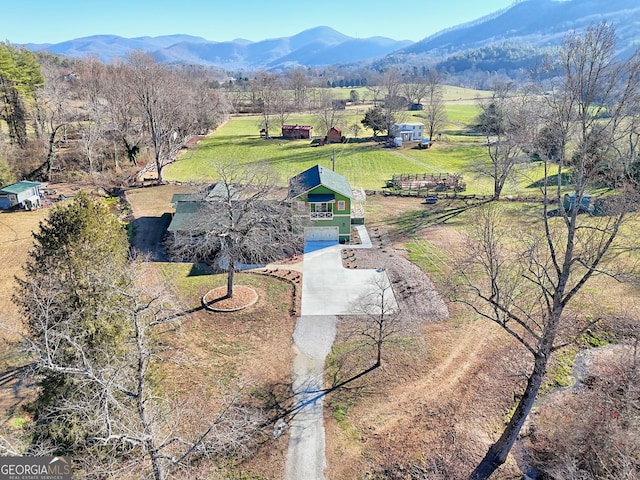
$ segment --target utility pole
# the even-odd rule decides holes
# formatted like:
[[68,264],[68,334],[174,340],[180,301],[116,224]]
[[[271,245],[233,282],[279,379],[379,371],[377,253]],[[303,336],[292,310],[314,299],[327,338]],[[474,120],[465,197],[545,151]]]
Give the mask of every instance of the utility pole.
[[335,149],[333,149],[331,157],[332,167],[332,171],[335,171]]

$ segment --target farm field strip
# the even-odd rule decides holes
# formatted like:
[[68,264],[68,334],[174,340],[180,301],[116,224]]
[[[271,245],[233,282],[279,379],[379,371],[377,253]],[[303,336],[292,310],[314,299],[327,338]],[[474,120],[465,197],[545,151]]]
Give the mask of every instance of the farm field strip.
[[[358,138],[350,138],[346,143],[317,146],[307,139],[293,140],[276,137],[265,139],[259,136],[260,116],[233,116],[215,132],[181,155],[176,162],[167,166],[164,171],[164,178],[170,181],[193,182],[213,182],[217,180],[217,165],[228,162],[248,167],[260,162],[269,165],[278,176],[275,184],[286,187],[288,179],[298,173],[317,164],[332,168],[345,177],[354,185],[369,190],[381,190],[394,174],[408,173],[412,174],[443,173],[462,174],[469,194],[487,195],[492,192],[493,184],[491,177],[476,174],[478,163],[488,162],[483,138],[467,132],[478,112],[478,105],[452,105],[450,119],[442,141],[436,141],[431,149],[406,148],[385,148],[381,142],[370,141],[371,132],[365,129]],[[529,178],[522,177],[519,182],[505,186],[504,195],[526,193],[535,189],[536,179],[540,178],[540,169],[533,165],[522,167]],[[287,123],[305,125],[314,124],[314,115],[290,115]],[[406,119],[410,121],[424,121],[419,114],[412,114]],[[279,128],[272,127],[272,135],[279,135]]]

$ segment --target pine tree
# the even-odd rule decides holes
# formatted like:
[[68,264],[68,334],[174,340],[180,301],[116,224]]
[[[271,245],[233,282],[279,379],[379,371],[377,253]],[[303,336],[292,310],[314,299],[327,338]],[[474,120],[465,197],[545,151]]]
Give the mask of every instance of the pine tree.
[[[124,227],[102,201],[80,194],[70,203],[54,209],[34,234],[35,243],[25,267],[14,301],[21,309],[25,322],[25,350],[33,356],[33,375],[40,380],[40,394],[32,406],[36,422],[36,441],[48,438],[68,451],[77,447],[84,439],[90,424],[81,408],[65,410],[62,406],[69,405],[78,397],[90,396],[93,388],[81,373],[91,369],[97,375],[105,375],[113,358],[125,359],[125,342],[133,336],[131,324],[127,312],[130,299],[125,293],[127,283],[126,268],[129,247]],[[95,371],[103,366],[104,372]]]

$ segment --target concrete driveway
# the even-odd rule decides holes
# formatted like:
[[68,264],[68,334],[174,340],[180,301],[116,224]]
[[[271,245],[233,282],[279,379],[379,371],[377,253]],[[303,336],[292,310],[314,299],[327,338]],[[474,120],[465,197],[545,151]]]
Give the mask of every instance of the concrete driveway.
[[303,269],[301,308],[301,315],[345,315],[358,313],[357,304],[359,299],[368,293],[375,291],[375,280],[383,278],[388,282],[387,272],[371,269],[361,270],[344,268],[342,264],[341,251],[345,248],[371,248],[372,244],[364,226],[357,226],[361,241],[361,245],[341,245],[336,242],[308,242],[305,246]]
[[337,320],[335,316],[304,316],[298,318],[294,333],[294,340],[297,353],[294,363],[293,390],[297,405],[304,405],[291,421],[290,436],[285,475],[285,480],[321,480],[325,478],[324,471],[326,467],[325,442],[325,435],[323,423],[323,397],[318,398],[324,386],[324,372],[325,358],[330,351],[335,337]]
[[[301,305],[301,315],[297,320],[294,336],[296,355],[293,368],[293,392],[296,398],[296,404],[303,407],[291,421],[289,443],[285,476],[285,480],[325,480],[324,471],[327,465],[325,451],[325,435],[323,421],[323,398],[317,396],[324,386],[324,366],[326,356],[331,350],[336,331],[336,315],[358,314],[358,299],[376,289],[375,280],[384,280],[383,285],[388,285],[389,280],[386,271],[349,269],[343,268],[341,252],[343,248],[371,248],[372,244],[364,226],[357,226],[362,244],[342,246],[335,242],[310,242],[305,245]],[[398,306],[394,298],[390,308]]]

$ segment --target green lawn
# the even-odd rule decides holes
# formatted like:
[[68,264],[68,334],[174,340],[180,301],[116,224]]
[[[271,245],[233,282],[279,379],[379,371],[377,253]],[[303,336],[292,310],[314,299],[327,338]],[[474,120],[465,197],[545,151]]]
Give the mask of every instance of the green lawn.
[[[479,98],[484,98],[489,96],[491,92],[484,90],[479,90],[445,85],[442,89],[443,97],[445,101],[475,101]],[[336,87],[331,89],[332,96],[337,99],[349,99],[351,90],[357,91],[360,101],[364,99],[368,101],[372,101],[373,93],[366,87]]]
[[[443,131],[442,139],[433,148],[426,150],[407,148],[389,148],[368,140],[372,133],[367,130],[361,131],[357,139],[350,138],[349,143],[315,146],[308,140],[285,140],[278,138],[266,140],[259,136],[261,116],[249,116],[233,117],[216,131],[165,169],[164,178],[169,181],[213,182],[217,180],[217,164],[231,162],[245,167],[262,161],[271,166],[278,176],[277,184],[284,186],[290,177],[317,164],[330,168],[335,164],[335,170],[346,177],[352,185],[370,189],[382,189],[393,174],[408,173],[460,173],[467,185],[467,193],[478,194],[490,194],[492,190],[492,179],[479,177],[473,173],[475,164],[487,161],[487,155],[482,144],[484,139],[470,132],[470,127],[479,110],[475,103],[453,103],[447,105],[450,122]],[[505,188],[504,194],[525,193],[534,180],[540,178],[540,172],[533,166],[527,169],[528,178]],[[292,124],[314,124],[313,115],[291,115],[286,122]],[[406,114],[406,121],[420,121],[419,113]],[[271,134],[279,134],[279,126],[275,118]],[[469,97],[475,93],[460,89]],[[457,90],[452,93],[462,95]]]
[[465,126],[473,125],[477,116],[479,115],[480,109],[478,105],[473,103],[454,103],[446,105],[447,119],[452,123]]

